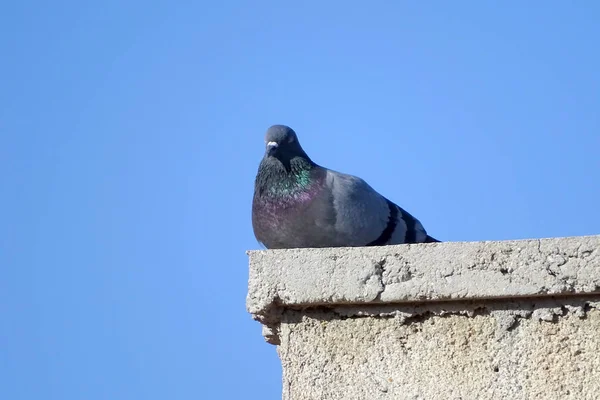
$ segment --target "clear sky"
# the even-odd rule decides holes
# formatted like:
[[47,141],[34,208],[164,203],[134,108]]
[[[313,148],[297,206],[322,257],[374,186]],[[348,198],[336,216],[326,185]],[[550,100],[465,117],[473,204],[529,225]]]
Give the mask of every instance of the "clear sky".
[[263,151],[263,133],[273,123],[293,126],[308,154],[320,165],[359,176],[420,219],[432,235],[444,241],[491,240],[600,234],[600,51],[600,3],[596,1],[419,2],[297,1],[150,2],[109,0],[100,2],[36,1],[3,2],[0,12],[0,269],[0,398],[13,400],[182,399],[279,399],[281,370],[275,347],[263,342],[260,326],[244,311],[247,286],[247,250],[259,248],[251,229],[250,211],[254,176]]

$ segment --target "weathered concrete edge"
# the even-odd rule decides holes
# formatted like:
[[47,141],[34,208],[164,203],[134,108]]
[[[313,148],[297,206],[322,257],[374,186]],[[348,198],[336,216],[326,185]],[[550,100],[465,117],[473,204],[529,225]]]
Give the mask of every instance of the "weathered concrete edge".
[[259,251],[250,251],[250,273],[247,306],[249,312],[265,326],[263,332],[268,342],[277,343],[277,327],[283,309],[325,306],[331,308],[351,305],[414,304],[426,302],[504,299],[546,296],[591,294],[600,292],[600,236],[577,237],[489,242],[457,242],[360,248],[299,249]]

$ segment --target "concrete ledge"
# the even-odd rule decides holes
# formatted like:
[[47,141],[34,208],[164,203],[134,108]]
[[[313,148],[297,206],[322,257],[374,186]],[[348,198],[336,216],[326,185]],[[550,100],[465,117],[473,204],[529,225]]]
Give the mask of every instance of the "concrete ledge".
[[276,344],[283,368],[283,400],[504,399],[597,399],[600,392],[600,236],[551,239],[468,243],[444,243],[364,248],[307,249],[250,252],[250,275],[247,308],[263,325],[263,334],[268,342]]
[[[568,296],[600,293],[600,236],[492,242],[463,243],[459,242],[360,248],[294,249],[249,252],[250,260],[249,292],[247,298],[247,310],[264,325],[263,334],[269,343],[280,344],[278,328],[284,310],[314,307],[343,308],[348,316],[368,312],[351,306],[402,304],[414,304],[434,301],[439,302],[549,296]],[[404,311],[407,317],[415,314]],[[403,314],[396,309],[395,315]]]

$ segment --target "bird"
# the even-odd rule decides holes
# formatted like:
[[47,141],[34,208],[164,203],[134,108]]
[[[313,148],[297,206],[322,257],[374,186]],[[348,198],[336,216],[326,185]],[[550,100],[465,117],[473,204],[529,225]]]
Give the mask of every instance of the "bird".
[[303,149],[294,130],[287,125],[274,125],[268,128],[265,137],[265,152],[256,174],[252,207],[252,224],[255,237],[266,249],[345,247],[381,246],[395,244],[440,242],[427,233],[421,222],[399,206],[380,194],[361,178],[329,169],[316,164]]

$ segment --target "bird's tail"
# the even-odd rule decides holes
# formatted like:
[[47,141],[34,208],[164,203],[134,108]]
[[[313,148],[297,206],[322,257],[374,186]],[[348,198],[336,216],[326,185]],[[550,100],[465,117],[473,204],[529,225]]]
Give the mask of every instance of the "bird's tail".
[[429,243],[440,242],[440,241],[428,235],[427,236],[425,239],[423,243]]

